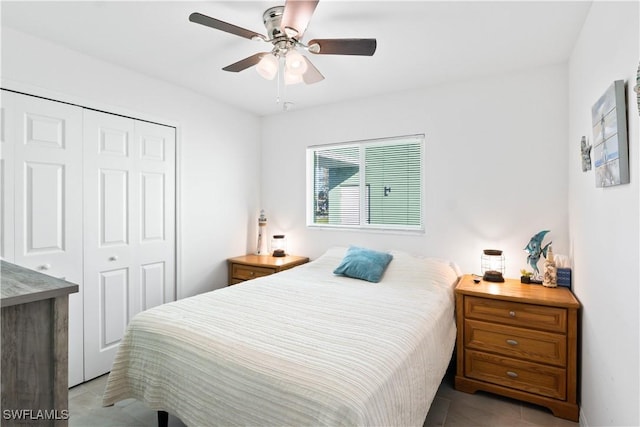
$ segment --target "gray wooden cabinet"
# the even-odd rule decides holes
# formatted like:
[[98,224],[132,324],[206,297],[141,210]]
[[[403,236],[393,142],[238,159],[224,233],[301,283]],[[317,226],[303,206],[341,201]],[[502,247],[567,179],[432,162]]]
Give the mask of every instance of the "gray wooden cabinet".
[[36,425],[67,426],[68,415],[68,294],[78,292],[78,285],[1,261],[1,386],[2,426],[25,425]]

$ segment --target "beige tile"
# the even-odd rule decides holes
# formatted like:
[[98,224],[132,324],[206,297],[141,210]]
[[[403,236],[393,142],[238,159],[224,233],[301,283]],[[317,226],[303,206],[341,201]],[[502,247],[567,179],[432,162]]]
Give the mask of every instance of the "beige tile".
[[425,421],[423,427],[443,427],[449,410],[451,400],[437,396],[436,396],[432,403]]
[[446,427],[461,426],[485,426],[489,427],[504,426],[514,426],[519,423],[521,419],[518,407],[514,407],[514,405],[488,405],[476,404],[472,399],[463,401],[452,401],[447,416],[445,424]]
[[139,401],[134,401],[133,403],[122,408],[122,412],[135,419],[147,425],[157,425],[157,411],[153,410],[149,408],[143,403]]
[[69,398],[69,406],[70,414],[73,414],[74,412],[81,411],[94,408],[98,408],[102,406],[102,398],[101,396],[89,391],[77,395],[72,398]]
[[93,392],[101,395],[103,394],[106,387],[108,376],[108,374],[101,376],[94,379],[86,383],[88,389]]
[[115,407],[110,407],[106,408],[95,408],[75,414],[71,414],[69,421],[69,427],[141,427],[149,427],[150,424],[142,422],[132,417]]
[[553,416],[552,412],[547,408],[527,403],[522,403],[522,418],[527,421],[538,425],[542,425],[552,427],[578,427],[579,424],[571,421]]
[[116,403],[115,404],[116,407],[123,408],[132,404],[136,403],[137,401],[136,399],[130,398],[131,399],[126,399],[118,402]]
[[492,394],[480,391],[473,394],[465,393],[461,392],[453,399],[450,407],[450,411],[462,410],[469,411],[474,411],[477,413],[497,414],[511,418],[517,419],[521,419],[521,403],[515,400]]

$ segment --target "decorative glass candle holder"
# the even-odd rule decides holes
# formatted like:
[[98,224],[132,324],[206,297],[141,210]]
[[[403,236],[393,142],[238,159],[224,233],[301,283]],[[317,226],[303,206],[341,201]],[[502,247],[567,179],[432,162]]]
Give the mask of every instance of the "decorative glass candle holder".
[[485,249],[481,257],[481,268],[483,276],[483,280],[495,282],[504,282],[503,276],[505,269],[505,260],[501,250],[491,249]]
[[286,240],[285,235],[273,235],[271,242],[272,255],[275,257],[282,257],[286,256]]

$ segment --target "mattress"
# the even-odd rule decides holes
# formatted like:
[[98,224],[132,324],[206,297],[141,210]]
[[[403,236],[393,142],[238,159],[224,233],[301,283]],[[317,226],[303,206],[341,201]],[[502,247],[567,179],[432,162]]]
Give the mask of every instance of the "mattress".
[[315,261],[293,269],[156,307],[138,314],[130,323],[120,346],[105,388],[103,404],[107,406],[128,398],[139,399],[152,409],[168,411],[190,426],[222,425],[283,426],[324,425],[421,426],[450,360],[455,340],[454,299],[453,289],[458,277],[455,270],[447,261],[418,258],[397,251],[379,284],[334,275],[332,271],[341,261],[346,248],[332,248]]

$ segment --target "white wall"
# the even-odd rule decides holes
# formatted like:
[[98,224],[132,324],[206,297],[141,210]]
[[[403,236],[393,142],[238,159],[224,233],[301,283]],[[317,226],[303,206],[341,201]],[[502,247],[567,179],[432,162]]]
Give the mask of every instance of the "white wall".
[[[569,67],[570,95],[569,137],[567,141],[569,152],[569,213],[571,244],[574,262],[575,293],[583,305],[582,318],[582,363],[581,378],[582,424],[592,426],[640,426],[640,401],[639,280],[640,171],[638,166],[639,142],[639,118],[636,99],[633,91],[640,54],[639,2],[594,2],[572,54]],[[580,153],[580,139],[584,134],[592,144],[591,119],[591,107],[613,81],[621,79],[627,81],[630,171],[631,183],[607,189],[596,188],[593,170],[585,173],[581,172]]]
[[185,297],[227,285],[226,258],[244,253],[253,237],[251,227],[259,210],[259,137],[260,120],[254,116],[213,101],[195,93],[67,49],[43,40],[3,27],[2,32],[2,87],[7,88],[27,88],[35,95],[54,94],[54,98],[70,100],[92,107],[145,119],[150,118],[178,126],[178,141],[180,186],[179,191],[181,278],[179,296]]
[[[455,260],[465,272],[479,272],[481,250],[487,248],[499,248],[505,251],[508,276],[519,277],[519,269],[526,267],[526,254],[523,250],[532,235],[543,229],[552,230],[545,241],[553,240],[555,253],[568,253],[567,196],[567,71],[565,66],[554,65],[519,73],[448,84],[436,87],[299,111],[263,118],[262,141],[262,199],[269,218],[269,233],[282,232],[288,236],[290,253],[316,257],[332,245],[358,244],[381,249],[396,249]],[[307,229],[305,223],[305,148],[310,145],[410,134],[426,133],[426,234],[407,235]]]

